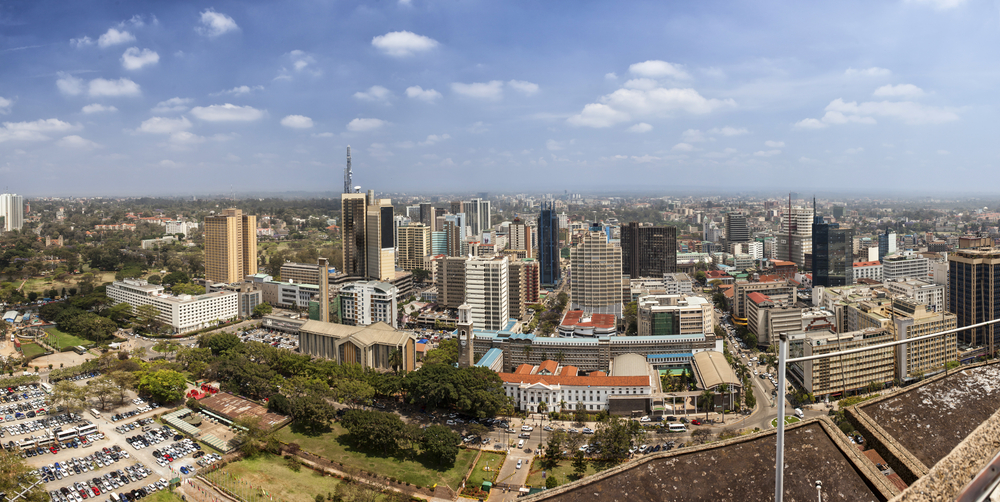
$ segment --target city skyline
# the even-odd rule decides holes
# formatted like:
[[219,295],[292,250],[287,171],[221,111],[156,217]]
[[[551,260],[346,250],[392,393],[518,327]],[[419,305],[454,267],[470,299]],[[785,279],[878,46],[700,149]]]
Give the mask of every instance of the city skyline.
[[906,1],[883,4],[787,5],[772,3],[713,2],[694,5],[635,2],[624,7],[607,4],[464,3],[443,5],[413,0],[371,5],[360,3],[179,3],[109,6],[88,2],[65,5],[45,1],[0,9],[0,172],[18,178],[9,190],[27,196],[228,193],[230,182],[236,192],[279,192],[318,188],[338,193],[348,143],[354,146],[355,185],[382,191],[454,191],[475,185],[494,192],[515,190],[525,184],[571,190],[685,188],[693,190],[857,190],[883,183],[889,191],[969,191],[962,175],[974,174],[988,186],[997,155],[984,128],[996,75],[991,69],[999,22],[995,7],[959,1]]

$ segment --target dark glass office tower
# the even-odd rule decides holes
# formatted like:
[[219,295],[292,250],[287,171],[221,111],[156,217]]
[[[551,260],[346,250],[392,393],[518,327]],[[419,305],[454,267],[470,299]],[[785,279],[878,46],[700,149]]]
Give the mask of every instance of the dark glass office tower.
[[538,257],[540,264],[540,282],[544,285],[554,285],[559,282],[561,275],[559,256],[559,223],[553,202],[543,202],[537,226],[538,234]]
[[812,229],[812,263],[813,285],[828,287],[849,285],[854,283],[853,272],[853,229],[847,228],[841,229],[837,223],[822,223],[822,218],[815,218]]
[[622,274],[628,274],[630,278],[649,277],[661,277],[666,273],[672,273],[676,271],[677,248],[676,237],[676,227],[668,226],[641,226],[636,222],[631,222],[621,228],[622,266]]

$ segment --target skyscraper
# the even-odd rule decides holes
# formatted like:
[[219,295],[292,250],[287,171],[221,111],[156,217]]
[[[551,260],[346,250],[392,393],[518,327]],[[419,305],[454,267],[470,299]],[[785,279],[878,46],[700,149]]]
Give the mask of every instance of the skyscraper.
[[628,275],[632,278],[647,277],[661,277],[666,273],[676,272],[676,257],[677,253],[676,232],[676,227],[668,226],[641,226],[636,222],[631,222],[621,228],[622,268],[622,274]]
[[420,207],[419,212],[420,215],[419,222],[430,228],[434,227],[433,226],[434,214],[434,209],[432,203],[420,203],[419,206]]
[[750,239],[750,234],[746,216],[742,211],[732,211],[726,214],[725,233],[727,243],[730,242],[748,242]]
[[510,317],[509,300],[509,262],[507,257],[493,256],[485,258],[476,257],[467,259],[465,263],[465,303],[471,307],[471,317],[476,326],[481,329],[494,330],[501,330]]
[[[1000,317],[1000,304],[996,301],[1000,296],[1000,248],[981,248],[979,249],[958,249],[948,255],[949,267],[949,308],[957,317],[957,323],[960,328]],[[959,332],[958,339],[960,343],[973,346],[988,346],[988,355],[996,351],[997,324]]]
[[393,207],[390,199],[374,199],[374,191],[369,191],[369,204],[366,209],[365,224],[366,276],[379,281],[388,281],[395,279],[395,246],[393,222]]
[[210,281],[229,284],[243,281],[246,275],[257,274],[257,249],[256,216],[242,214],[242,210],[230,208],[222,211],[220,215],[206,217],[204,228],[205,262],[205,277]]
[[878,234],[878,261],[882,262],[885,256],[893,254],[896,252],[896,234],[886,229],[885,234]]
[[608,242],[604,232],[593,229],[584,236],[581,243],[571,250],[571,290],[570,301],[572,310],[582,310],[587,314],[596,313],[622,315],[622,249]]
[[442,231],[445,233],[445,250],[441,253],[451,256],[462,256],[466,254],[466,215],[463,213],[445,215],[445,220]]
[[343,193],[353,193],[354,189],[352,185],[352,176],[353,174],[352,169],[351,148],[348,144],[347,149],[346,165],[344,173],[344,186]]
[[367,274],[365,241],[367,196],[361,193],[344,193],[342,196],[341,207],[342,223],[341,227],[343,240],[343,270],[347,275],[363,277]]
[[778,244],[776,257],[780,260],[792,261],[799,267],[804,269],[812,264],[806,263],[805,255],[812,252],[812,232],[814,209],[807,207],[792,207],[783,211],[779,233],[776,238]]
[[431,232],[430,228],[421,223],[411,223],[410,225],[399,227],[398,236],[398,246],[397,265],[404,270],[412,270],[424,267],[423,261],[424,257],[430,255],[432,251],[431,246]]
[[519,218],[515,218],[509,227],[509,233],[508,248],[512,250],[526,250],[526,258],[533,258],[533,247],[532,230],[524,221]]
[[20,230],[23,226],[23,212],[24,206],[22,196],[14,194],[0,194],[0,217],[4,218],[3,231]]
[[822,223],[818,217],[816,221],[812,226],[812,269],[814,286],[820,286],[829,287],[850,285],[854,283],[853,272],[853,228],[839,228],[839,223]]
[[492,227],[491,218],[491,205],[490,201],[478,198],[462,203],[463,207],[468,223],[471,227],[471,234],[477,238],[484,232],[488,231]]
[[538,231],[538,254],[541,270],[541,285],[555,285],[560,281],[561,273],[559,255],[559,233],[558,216],[555,211],[554,202],[544,203],[543,201],[537,227]]

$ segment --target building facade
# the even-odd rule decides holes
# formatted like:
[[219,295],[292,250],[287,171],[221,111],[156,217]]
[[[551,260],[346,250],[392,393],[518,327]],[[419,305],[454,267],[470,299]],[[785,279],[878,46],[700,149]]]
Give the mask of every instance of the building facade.
[[385,282],[373,281],[359,281],[342,286],[339,292],[340,311],[343,324],[354,326],[367,326],[380,322],[384,323],[394,328],[398,328],[397,315],[397,301],[398,289],[394,286]]
[[360,193],[343,193],[341,203],[341,209],[343,246],[342,250],[343,258],[343,272],[350,276],[363,277],[367,274],[365,237],[366,233],[367,195]]
[[577,368],[572,366],[561,366],[555,361],[549,360],[537,365],[525,365],[512,373],[499,373],[506,394],[513,402],[516,409],[527,412],[538,412],[540,403],[545,403],[545,410],[559,412],[581,410],[591,412],[606,411],[610,409],[610,401],[617,397],[647,398],[651,396],[653,387],[649,376],[615,376],[599,375],[579,376]]
[[847,228],[839,228],[839,224],[815,222],[812,226],[812,261],[813,285],[828,287],[849,285],[854,283],[853,274],[854,270],[853,245],[853,229]]
[[[790,374],[805,390],[818,398],[826,395],[835,396],[865,388],[871,383],[882,384],[894,381],[895,375],[895,359],[892,347],[883,347],[841,358],[833,357],[789,364]],[[789,333],[789,357],[799,357],[837,352],[844,350],[867,347],[892,341],[894,337],[891,330],[870,328],[862,330],[837,334],[830,331],[817,331]]]
[[239,315],[239,294],[232,291],[217,291],[196,296],[188,295],[180,295],[176,296],[165,294],[162,286],[149,284],[147,281],[139,279],[126,279],[122,281],[116,281],[107,287],[107,296],[113,300],[115,304],[128,303],[133,309],[145,305],[153,305],[158,311],[157,320],[169,326],[178,334],[211,326],[216,322],[234,319]]
[[226,209],[219,215],[206,217],[204,227],[205,265],[205,278],[210,281],[230,284],[242,281],[245,276],[257,274],[257,249],[256,216],[243,214],[240,209]]
[[[944,371],[946,362],[958,361],[957,338],[956,333],[896,346],[897,378],[904,380],[919,378]],[[892,316],[897,340],[904,340],[956,328],[958,319],[954,314],[946,312],[934,312],[918,301],[897,298],[890,304],[895,314]]]
[[317,357],[329,359],[341,364],[357,364],[364,368],[370,368],[380,371],[386,372],[394,370],[393,360],[397,357],[398,369],[402,371],[412,371],[416,369],[416,336],[409,332],[397,330],[383,323],[378,323],[368,326],[351,326],[314,320],[309,320],[303,324],[299,330],[299,352]]
[[883,281],[896,281],[904,279],[911,279],[930,280],[930,276],[929,272],[930,268],[928,259],[918,255],[908,252],[904,252],[903,254],[887,255],[882,262],[883,276]]
[[403,226],[398,229],[398,248],[396,256],[396,265],[400,268],[411,271],[415,269],[423,267],[424,258],[432,253],[431,229],[422,223],[412,224],[408,226]]
[[670,226],[641,226],[636,222],[631,222],[621,227],[622,273],[632,278],[647,277],[660,277],[676,271],[677,257],[676,227]]
[[644,336],[686,335],[714,333],[714,308],[712,302],[700,296],[692,296],[666,294],[662,295],[648,295],[639,298],[637,308],[638,336]]
[[23,226],[24,219],[23,215],[24,211],[23,197],[16,194],[0,194],[0,217],[4,218],[3,231],[20,230]]
[[395,246],[393,222],[393,207],[390,199],[375,199],[372,193],[372,203],[367,207],[365,221],[366,277],[381,281],[389,281],[395,277]]
[[464,303],[465,303],[466,257],[449,257],[451,256],[440,259],[437,285],[439,304],[447,308],[456,309]]
[[465,303],[471,307],[471,316],[475,326],[482,329],[497,330],[504,326],[510,318],[509,261],[506,256],[495,256],[493,257],[473,257],[465,260]]
[[319,266],[315,264],[310,264],[290,262],[285,262],[280,268],[280,276],[283,281],[301,284],[309,284],[314,285],[327,284],[329,281],[329,273],[325,274],[322,273]]
[[533,258],[534,248],[533,229],[524,221],[519,218],[515,218],[510,224],[508,232],[509,236],[508,245],[508,249],[515,250],[521,250],[525,251],[523,258]]
[[571,250],[571,272],[572,278],[570,300],[572,310],[582,310],[588,313],[607,313],[622,317],[622,267],[622,249],[609,243],[604,233],[592,231],[586,233],[580,243]]
[[882,282],[883,280],[881,263],[877,261],[865,261],[863,262],[857,262],[853,263],[853,273],[854,281],[856,282],[860,279],[870,279],[875,281]]
[[559,235],[560,237],[558,216],[556,212],[554,202],[543,202],[537,226],[538,236],[538,254],[541,275],[540,280],[542,285],[554,285],[560,282],[561,277]]
[[[1000,316],[1000,253],[1000,249],[990,248],[959,249],[949,254],[949,308],[957,317],[958,328],[996,319]],[[960,332],[957,337],[960,343],[973,346],[986,346],[991,354],[996,350],[996,336],[1000,330],[995,324]]]
[[746,242],[750,241],[750,233],[745,213],[738,211],[733,211],[726,214],[725,229],[725,235],[727,243],[736,242]]

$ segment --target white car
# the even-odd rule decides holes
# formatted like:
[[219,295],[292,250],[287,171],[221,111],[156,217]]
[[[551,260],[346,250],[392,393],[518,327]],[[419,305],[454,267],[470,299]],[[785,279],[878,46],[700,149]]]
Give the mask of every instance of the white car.
[[649,416],[642,416],[639,421],[642,422],[651,422],[651,420]]
[[521,427],[521,430],[527,432],[533,431],[533,427],[526,425],[525,425]]
[[517,460],[516,469],[520,469],[522,466],[523,460],[521,459]]

